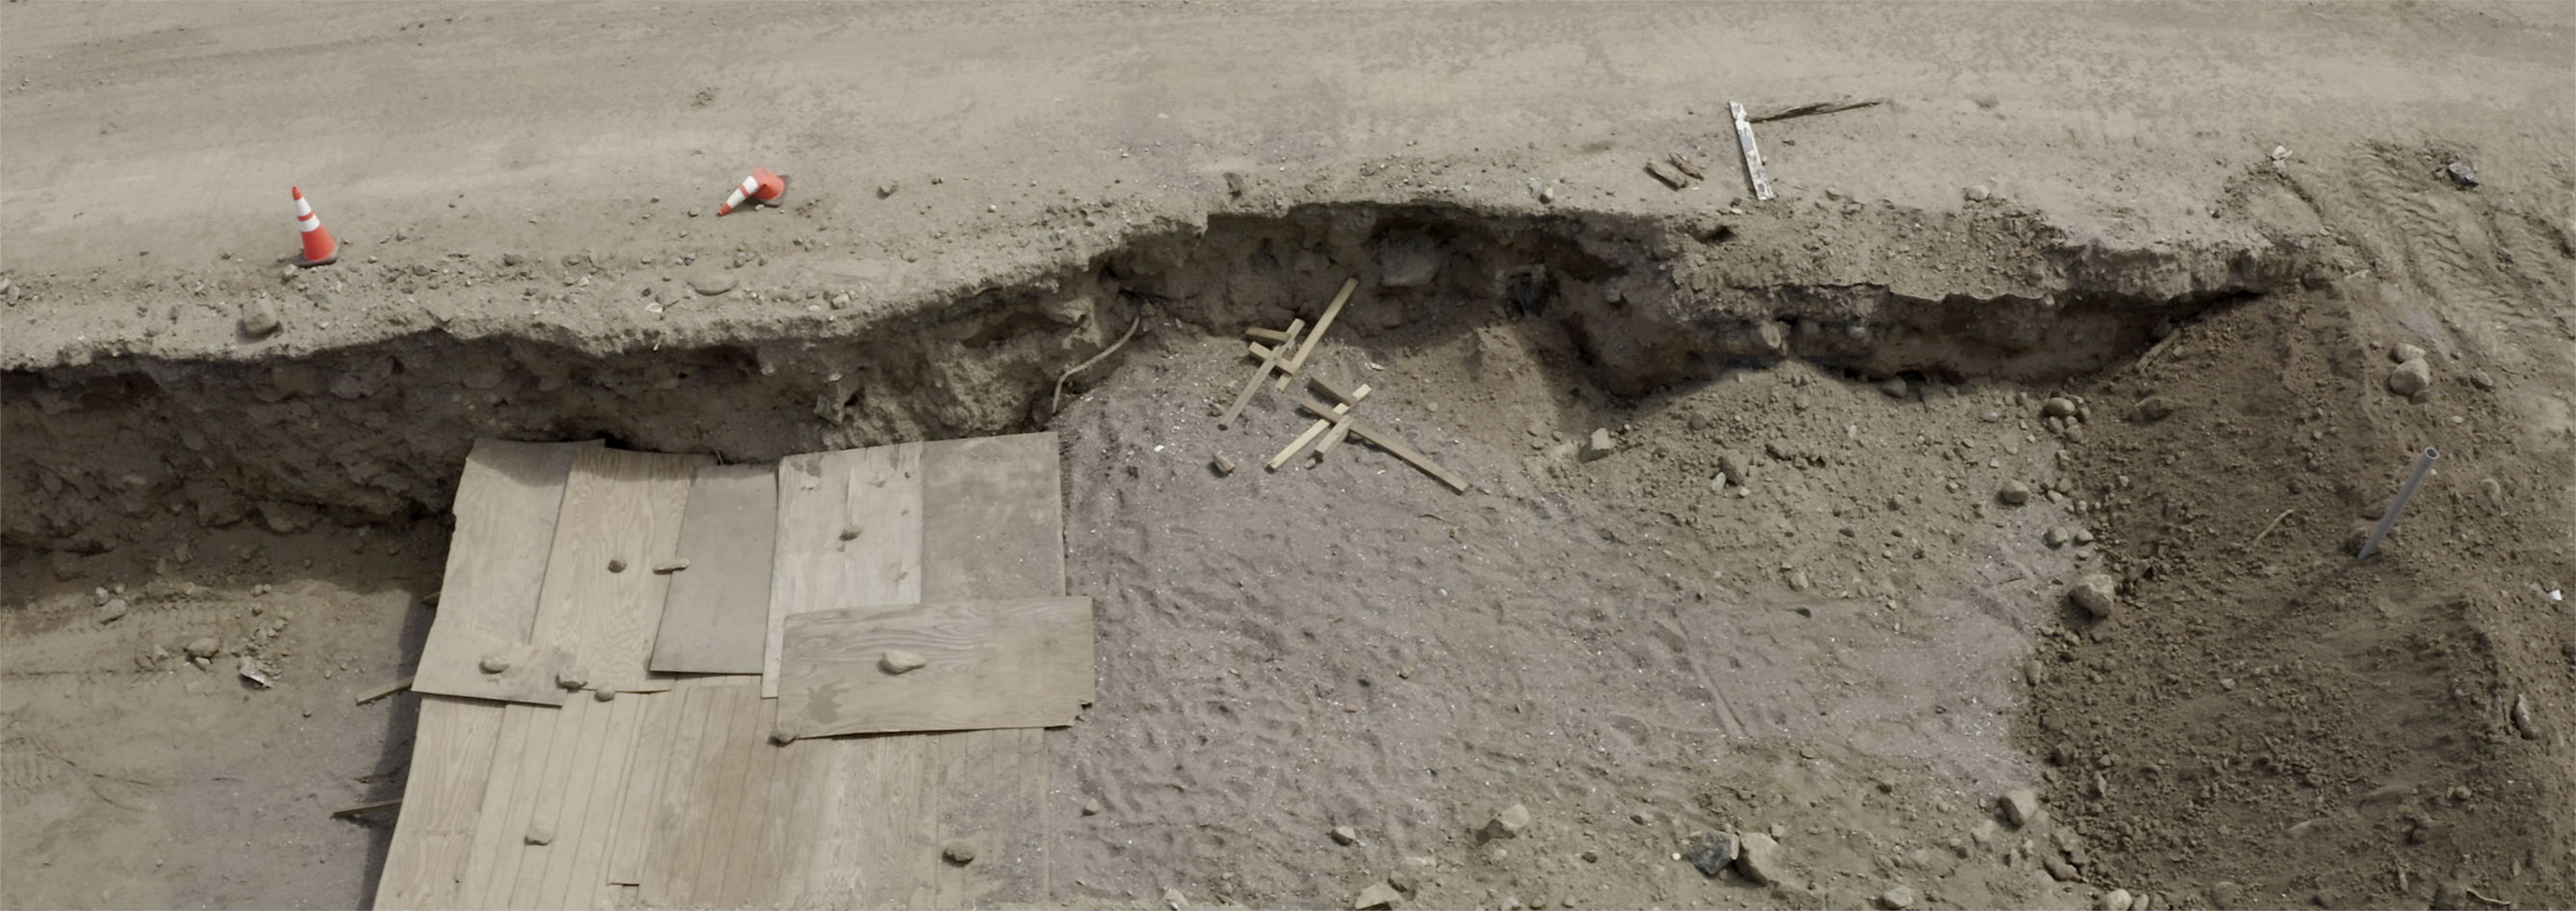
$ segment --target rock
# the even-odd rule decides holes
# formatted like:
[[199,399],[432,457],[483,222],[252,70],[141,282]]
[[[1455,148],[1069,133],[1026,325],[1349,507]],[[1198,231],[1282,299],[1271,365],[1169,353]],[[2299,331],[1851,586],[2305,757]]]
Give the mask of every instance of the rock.
[[589,682],[585,672],[578,668],[568,668],[558,672],[556,682],[559,687],[568,690],[579,690],[585,688]]
[[2467,161],[2454,161],[2445,168],[2444,173],[2455,185],[2462,189],[2471,189],[2481,185],[2475,167]]
[[977,858],[977,849],[972,841],[961,839],[948,841],[942,848],[942,855],[948,862],[959,865],[971,864]]
[[215,656],[221,652],[221,642],[212,636],[201,636],[190,641],[184,647],[184,653],[189,657],[195,659],[207,659]]
[[1531,813],[1523,804],[1515,803],[1495,814],[1484,827],[1483,834],[1487,839],[1508,838],[1517,837],[1531,822]]
[[486,674],[499,674],[508,671],[512,663],[505,657],[498,655],[487,655],[479,661],[479,668]]
[[2117,579],[2109,575],[2096,573],[2083,576],[2067,593],[2067,599],[2096,619],[2109,619],[2117,611]]
[[2392,371],[2386,383],[2387,387],[2392,394],[2411,398],[2429,387],[2431,377],[2429,364],[2421,358],[2402,363]]
[[2070,539],[2068,532],[2062,527],[2052,527],[2043,532],[2043,544],[2052,549],[2062,548]]
[[607,688],[597,690],[593,691],[593,697],[595,701],[602,702],[608,702],[613,701],[617,698],[618,690]]
[[1104,807],[1098,799],[1086,799],[1081,809],[1082,816],[1095,816],[1104,812]]
[[1582,461],[1594,461],[1608,456],[1616,451],[1616,444],[1606,428],[1596,428],[1591,434],[1579,454]]
[[1401,898],[1401,894],[1391,885],[1383,880],[1372,884],[1360,891],[1351,904],[1353,911],[1367,911],[1371,909],[1391,908]]
[[2078,545],[2090,545],[2096,540],[2096,536],[2087,529],[2078,528],[2072,533],[2071,542]]
[[2062,418],[2074,416],[2077,412],[2077,406],[2072,400],[2062,397],[2052,397],[2043,401],[2041,408],[2042,416]]
[[2027,827],[2039,819],[2042,812],[2039,797],[2035,789],[2027,788],[2019,788],[2006,791],[2000,801],[2007,820],[2017,828]]
[[2151,396],[2140,401],[2137,406],[2137,416],[2145,422],[2154,422],[2163,420],[2174,413],[2175,407],[2169,400],[2156,396]]
[[1878,897],[1878,906],[1889,911],[1903,911],[1912,907],[1917,901],[1916,893],[1909,887],[1900,885],[1887,890]]
[[255,300],[242,307],[238,323],[240,334],[251,339],[263,339],[279,330],[282,324],[272,304],[265,300]]
[[607,570],[612,573],[622,573],[627,567],[626,562],[620,558],[611,558],[607,564]]
[[2041,864],[2051,877],[2060,882],[2073,882],[2079,879],[2080,875],[2068,861],[2053,851],[2041,851]]
[[2100,896],[2096,904],[2097,911],[2130,911],[2134,902],[2133,896],[2126,889],[2113,889]]
[[883,672],[890,675],[900,675],[926,666],[926,658],[919,654],[902,650],[888,650],[882,655],[879,665]]
[[1330,837],[1338,844],[1347,846],[1354,844],[1358,841],[1358,834],[1353,827],[1345,825],[1333,827],[1330,831]]
[[880,199],[889,198],[901,189],[899,182],[889,181],[879,185],[876,191]]
[[1189,904],[1185,893],[1173,887],[1166,887],[1162,893],[1161,900],[1168,911],[1185,911]]
[[2393,346],[2389,351],[2391,362],[2402,364],[2408,361],[2419,360],[2426,358],[2426,350],[2417,345],[2401,343]]
[[1962,190],[1963,199],[1969,202],[1982,202],[1988,200],[1991,196],[1991,189],[1984,185],[1970,185]]
[[1447,253],[1436,239],[1418,232],[1410,232],[1392,237],[1381,243],[1377,252],[1380,286],[1391,288],[1420,287],[1431,283],[1445,263]]
[[2020,481],[2006,481],[1996,491],[1996,499],[2005,505],[2018,506],[2026,504],[2032,496],[2032,491],[2028,484]]
[[1702,834],[1685,855],[1686,859],[1705,876],[1714,877],[1740,857],[1740,846],[1737,837],[1730,832],[1716,831]]
[[542,824],[537,824],[530,827],[524,835],[525,844],[542,846],[551,844],[555,837],[554,833],[550,826]]
[[1783,849],[1772,836],[1759,832],[1744,833],[1739,840],[1739,853],[1735,863],[1736,868],[1754,882],[1765,885],[1773,885],[1783,882],[1787,874]]
[[2482,391],[2490,391],[2495,388],[2496,383],[2492,376],[2481,369],[2470,373],[2468,377],[2470,383],[2476,388]]
[[736,277],[719,273],[709,273],[693,277],[687,282],[693,291],[704,296],[719,296],[734,290],[739,283]]
[[129,607],[127,600],[116,598],[109,601],[97,608],[97,622],[101,624],[112,623],[124,617],[128,613]]
[[2526,694],[2517,694],[2509,714],[2513,726],[2518,735],[2527,740],[2540,740],[2540,732],[2531,711]]

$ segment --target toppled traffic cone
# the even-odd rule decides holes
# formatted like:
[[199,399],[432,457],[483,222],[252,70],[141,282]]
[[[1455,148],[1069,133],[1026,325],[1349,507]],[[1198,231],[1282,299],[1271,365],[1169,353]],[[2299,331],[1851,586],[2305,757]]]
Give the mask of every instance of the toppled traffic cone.
[[786,189],[785,178],[765,168],[758,168],[737,187],[726,202],[716,212],[719,217],[747,204],[775,204],[783,195]]
[[307,268],[330,264],[336,261],[338,249],[336,241],[327,229],[323,226],[299,188],[291,188],[297,207],[297,216],[302,242],[302,252],[294,265]]

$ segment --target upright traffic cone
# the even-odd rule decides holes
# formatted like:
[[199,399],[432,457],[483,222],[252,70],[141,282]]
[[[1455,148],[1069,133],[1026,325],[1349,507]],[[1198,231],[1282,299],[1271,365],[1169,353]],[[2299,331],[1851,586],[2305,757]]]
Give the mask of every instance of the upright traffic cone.
[[716,213],[720,217],[747,203],[774,204],[786,190],[786,179],[765,168],[758,168],[738,186]]
[[295,265],[307,268],[330,264],[336,261],[338,245],[328,230],[324,228],[298,186],[293,190],[302,242],[302,252]]

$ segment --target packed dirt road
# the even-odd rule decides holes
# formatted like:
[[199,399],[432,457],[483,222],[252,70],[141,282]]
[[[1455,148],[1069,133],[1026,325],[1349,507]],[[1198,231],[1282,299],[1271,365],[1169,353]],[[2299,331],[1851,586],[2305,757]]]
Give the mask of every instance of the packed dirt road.
[[[577,440],[756,461],[814,449],[1047,428],[1064,433],[1068,585],[1100,603],[1100,702],[1047,740],[1053,764],[1046,905],[1343,907],[1374,885],[1403,907],[2568,907],[2576,903],[2576,371],[2576,5],[220,4],[0,4],[0,905],[342,907],[369,903],[390,819],[330,811],[402,793],[412,696],[354,705],[350,694],[408,674],[435,605],[456,470],[475,436]],[[1474,482],[1460,494],[1356,444],[1311,469],[1255,467],[1309,419],[1281,395],[1213,429],[1247,371],[1241,329],[1311,319],[1347,278],[1364,288],[1318,352],[1320,376],[1378,386],[1368,413]],[[1882,104],[1755,124],[1777,199],[1754,198],[1728,116],[1838,98]],[[2348,554],[2425,447],[2443,456],[2381,555]],[[301,186],[342,245],[338,265],[298,271],[289,186]],[[754,166],[790,175],[780,206],[713,215]],[[1766,847],[1712,876],[1690,862],[1714,832]],[[239,658],[275,671],[274,689],[233,679]]]

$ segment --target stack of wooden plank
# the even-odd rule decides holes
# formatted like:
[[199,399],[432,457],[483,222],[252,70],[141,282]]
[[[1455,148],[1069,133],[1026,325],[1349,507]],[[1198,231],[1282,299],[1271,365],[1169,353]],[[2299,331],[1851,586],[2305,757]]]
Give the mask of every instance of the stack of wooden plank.
[[[478,442],[462,476],[442,604],[412,686],[423,698],[403,807],[376,894],[378,908],[920,907],[1044,901],[1048,889],[1045,727],[1069,724],[1093,691],[1090,603],[1064,596],[1060,481],[1054,435],[1032,434],[808,454],[767,466],[717,465],[705,457],[623,452],[592,444]],[[977,847],[971,864],[943,861],[942,846],[962,840]]]

